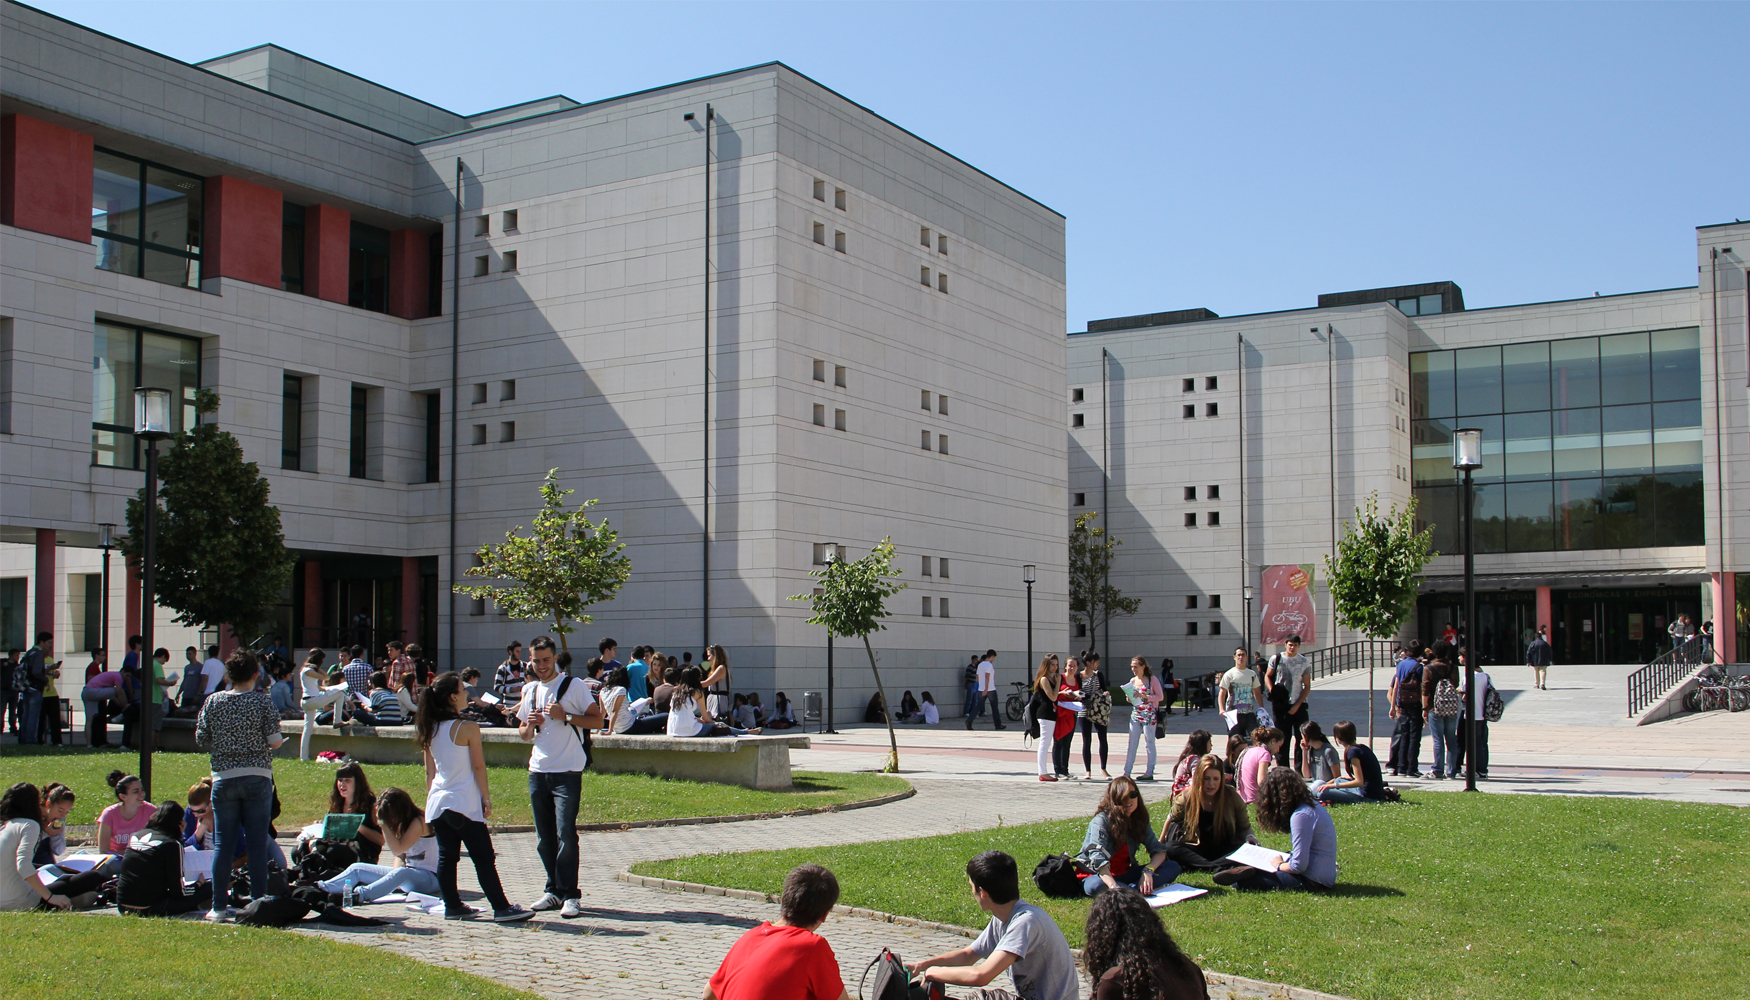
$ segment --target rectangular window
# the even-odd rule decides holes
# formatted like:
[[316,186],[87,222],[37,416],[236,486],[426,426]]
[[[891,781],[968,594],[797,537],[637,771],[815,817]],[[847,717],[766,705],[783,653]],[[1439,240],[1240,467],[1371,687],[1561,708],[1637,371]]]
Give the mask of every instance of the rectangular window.
[[441,462],[441,429],[442,425],[441,392],[433,391],[423,394],[424,406],[424,477],[421,482],[435,483],[440,481]]
[[1084,402],[1084,389],[1077,388],[1071,390],[1071,402]]
[[937,286],[939,291],[943,293],[948,293],[948,276],[944,273],[939,272],[937,276]]
[[474,383],[472,387],[472,401],[473,405],[480,405],[488,402],[488,383]]
[[842,409],[835,409],[834,414],[834,424],[835,430],[844,431],[847,429],[847,418],[846,411]]
[[1182,407],[1182,419],[1195,419],[1195,404],[1184,404]]
[[932,444],[932,438],[931,433],[927,429],[920,432],[920,447],[927,451],[931,450]]
[[281,290],[299,294],[303,294],[305,247],[305,208],[286,201],[283,206],[282,223]]
[[508,421],[500,423],[499,443],[506,443],[514,442],[516,439],[516,425],[514,421]]
[[1219,485],[1212,484],[1205,487],[1205,498],[1211,500],[1220,500],[1220,489]]
[[502,224],[502,230],[507,233],[513,232],[517,232],[519,228],[519,214],[518,210],[508,210],[503,213]]
[[1218,620],[1209,622],[1208,634],[1212,636],[1218,636],[1222,634],[1222,623]]
[[474,268],[473,275],[476,277],[486,276],[489,272],[489,262],[490,258],[487,254],[474,257]]
[[921,409],[925,411],[929,411],[933,410],[932,397],[932,393],[928,390],[921,390]]
[[927,227],[920,228],[920,244],[925,247],[929,247],[931,243],[931,230]]
[[1186,501],[1195,501],[1197,497],[1196,487],[1193,486],[1183,487],[1183,499]]
[[501,380],[500,385],[500,401],[512,401],[516,399],[516,393],[517,383],[513,378],[508,380]]
[[920,267],[920,275],[919,279],[921,284],[926,287],[929,287],[931,282],[931,269],[927,267]]
[[1188,512],[1183,515],[1184,523],[1184,527],[1189,528],[1193,528],[1197,527],[1197,516],[1195,512]]
[[932,598],[924,595],[921,599],[921,616],[926,618],[933,617],[932,610]]
[[1213,391],[1218,389],[1218,377],[1214,376],[1209,376],[1205,378],[1204,390]]
[[485,424],[474,424],[471,428],[471,436],[472,444],[476,446],[480,446],[487,443],[487,428]]
[[366,479],[368,466],[367,441],[368,419],[368,391],[366,387],[355,385],[351,388],[350,407],[349,470],[349,478]]
[[1084,427],[1084,414],[1078,413],[1072,415],[1072,427]]
[[937,248],[939,253],[943,255],[948,255],[948,240],[946,236],[939,236]]
[[1086,494],[1082,492],[1077,492],[1073,494],[1073,500],[1072,505],[1076,507],[1082,507],[1086,505]]
[[96,247],[96,267],[174,285],[199,289],[201,280],[202,216],[205,183],[200,177],[98,147],[94,151],[92,230]]
[[349,305],[375,312],[387,312],[390,234],[387,230],[355,221],[351,223],[351,237],[349,271]]
[[490,219],[488,215],[482,215],[475,218],[474,223],[474,237],[485,237],[490,235]]
[[[830,545],[823,543],[814,543],[813,548],[813,565],[826,565]],[[843,562],[847,551],[847,547],[839,544],[835,555],[838,562]]]
[[814,179],[813,184],[812,193],[815,200],[823,202],[826,200],[826,185],[823,179]]
[[826,242],[826,226],[822,223],[814,223],[812,228],[813,232],[813,241],[817,244],[824,246]]
[[943,597],[938,600],[938,617],[945,619],[950,618],[950,611],[949,598]]
[[486,602],[484,598],[477,598],[469,600],[469,616],[485,616],[486,612]]
[[938,446],[937,450],[939,454],[945,455],[949,454],[948,439],[947,435],[938,435]]
[[281,470],[301,470],[303,393],[303,377],[285,373],[283,377],[282,399]]
[[1209,595],[1207,606],[1211,609],[1218,609],[1222,607],[1222,598],[1220,594]]
[[1219,415],[1218,403],[1213,402],[1205,403],[1205,417],[1215,417]]
[[937,560],[938,577],[942,579],[948,579],[950,575],[949,570],[949,558],[943,557]]
[[924,577],[929,577],[933,576],[932,569],[932,558],[926,555],[921,557],[921,570],[920,575]]
[[1206,514],[1205,520],[1208,526],[1220,526],[1220,511],[1211,511]]
[[196,426],[195,396],[201,384],[201,342],[196,338],[137,327],[98,322],[95,327],[93,381],[92,465],[138,469],[140,455],[134,440],[134,388],[141,386],[169,388],[172,392],[171,427],[173,434]]
[[518,251],[505,251],[502,256],[502,265],[501,270],[505,272],[515,272],[518,268]]
[[834,200],[834,207],[841,211],[847,209],[847,192],[843,189],[835,189]]
[[825,406],[822,404],[814,404],[812,408],[812,421],[814,425],[824,427],[826,424]]
[[847,387],[847,376],[848,374],[846,366],[835,366],[834,371],[834,386],[842,388]]
[[847,240],[846,233],[842,231],[835,231],[834,238],[834,250],[840,253],[845,253],[847,249]]
[[824,360],[816,359],[812,363],[812,377],[814,381],[826,382],[826,364]]
[[13,393],[13,363],[14,339],[13,318],[4,317],[0,319],[0,434],[12,434],[11,416]]
[[939,415],[949,415],[949,406],[948,397],[942,394],[938,394],[938,411]]
[[1187,595],[1185,598],[1185,608],[1189,610],[1194,610],[1198,608],[1199,604],[1199,599],[1197,595]]
[[101,574],[69,574],[69,604],[73,619],[73,631],[81,636],[79,651],[87,652],[103,646],[102,625],[103,591]]
[[27,649],[30,644],[26,637],[28,581],[25,577],[0,579],[0,642],[8,649]]
[[1182,392],[1195,392],[1195,378],[1182,378]]
[[1199,623],[1193,621],[1186,623],[1185,635],[1189,636],[1195,636],[1199,634]]
[[1076,628],[1076,638],[1087,637],[1087,627],[1086,623],[1077,623]]

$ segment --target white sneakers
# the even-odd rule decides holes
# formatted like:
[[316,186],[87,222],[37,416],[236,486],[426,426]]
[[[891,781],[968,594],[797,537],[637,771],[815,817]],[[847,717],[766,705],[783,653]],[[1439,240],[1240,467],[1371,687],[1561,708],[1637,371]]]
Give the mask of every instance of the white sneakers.
[[542,912],[560,909],[564,902],[554,894],[549,892],[544,894],[528,908],[533,911]]
[[561,917],[568,919],[575,918],[582,916],[582,910],[580,904],[580,900],[576,898],[566,899],[560,912]]

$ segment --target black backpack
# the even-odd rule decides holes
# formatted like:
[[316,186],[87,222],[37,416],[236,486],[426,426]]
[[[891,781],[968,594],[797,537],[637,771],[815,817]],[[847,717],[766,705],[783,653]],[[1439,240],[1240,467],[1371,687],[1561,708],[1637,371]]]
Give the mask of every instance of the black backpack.
[[[859,982],[859,1000],[946,1000],[941,984],[912,983],[910,975],[900,958],[889,949],[883,948],[881,952],[866,968]],[[875,970],[874,993],[866,995],[862,990],[871,970]]]
[[1035,885],[1047,896],[1055,898],[1083,898],[1082,878],[1087,874],[1073,857],[1063,854],[1047,855],[1036,865],[1033,875]]
[[298,923],[310,912],[310,906],[302,900],[289,896],[268,896],[253,901],[237,914],[236,922],[243,925],[282,928]]
[[360,860],[355,842],[321,838],[299,844],[294,850],[291,860],[298,868],[297,880],[301,885],[334,878]]

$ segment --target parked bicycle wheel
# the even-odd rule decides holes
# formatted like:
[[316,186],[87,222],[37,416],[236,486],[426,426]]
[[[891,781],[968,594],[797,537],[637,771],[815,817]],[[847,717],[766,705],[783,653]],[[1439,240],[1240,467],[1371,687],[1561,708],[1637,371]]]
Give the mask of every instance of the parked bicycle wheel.
[[1697,712],[1701,710],[1701,691],[1699,689],[1689,691],[1683,696],[1682,703],[1684,710],[1691,712]]
[[1010,694],[1005,703],[1005,714],[1010,721],[1018,721],[1022,719],[1025,705],[1019,694]]

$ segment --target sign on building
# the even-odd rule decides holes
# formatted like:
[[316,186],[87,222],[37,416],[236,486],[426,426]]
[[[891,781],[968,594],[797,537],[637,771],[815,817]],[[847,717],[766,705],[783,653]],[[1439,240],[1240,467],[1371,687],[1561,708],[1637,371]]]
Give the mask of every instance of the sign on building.
[[1299,635],[1304,645],[1316,645],[1317,618],[1312,585],[1315,566],[1311,564],[1288,564],[1267,567],[1262,571],[1260,592],[1262,597],[1261,626],[1261,643],[1265,645],[1280,644],[1290,635]]

